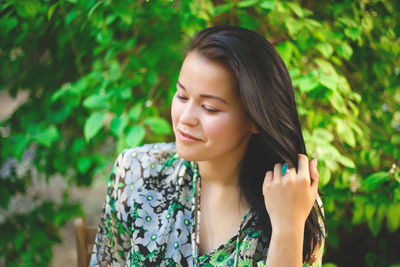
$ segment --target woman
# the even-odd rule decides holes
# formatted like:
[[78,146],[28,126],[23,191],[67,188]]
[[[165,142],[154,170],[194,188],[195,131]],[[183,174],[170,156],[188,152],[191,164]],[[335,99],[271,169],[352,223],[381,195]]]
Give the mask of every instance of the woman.
[[194,37],[187,52],[177,83],[177,90],[172,103],[171,113],[176,144],[154,144],[124,150],[118,157],[111,175],[106,201],[91,260],[91,266],[194,266],[298,266],[305,265],[320,266],[324,239],[324,230],[322,217],[318,203],[318,181],[317,160],[308,161],[298,118],[292,85],[286,67],[274,48],[264,38],[253,32],[239,27],[220,26],[203,30]]

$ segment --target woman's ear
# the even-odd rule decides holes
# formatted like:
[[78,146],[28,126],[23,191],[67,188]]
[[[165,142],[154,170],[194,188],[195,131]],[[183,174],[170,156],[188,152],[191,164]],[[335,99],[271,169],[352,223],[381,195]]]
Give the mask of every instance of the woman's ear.
[[250,130],[252,134],[259,134],[259,132],[255,125],[252,123],[251,122]]

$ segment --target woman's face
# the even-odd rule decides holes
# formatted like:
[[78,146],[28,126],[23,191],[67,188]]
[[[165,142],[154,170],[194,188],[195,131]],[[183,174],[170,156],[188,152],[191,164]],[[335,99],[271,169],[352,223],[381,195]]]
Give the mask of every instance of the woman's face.
[[171,113],[176,142],[177,152],[183,159],[194,161],[205,161],[209,160],[229,158],[229,156],[238,156],[242,158],[252,133],[256,132],[255,128],[249,120],[245,112],[240,99],[236,91],[236,81],[232,72],[226,67],[220,63],[212,61],[200,56],[197,52],[190,52],[184,60],[178,80],[177,85],[177,91],[174,96],[172,104]]

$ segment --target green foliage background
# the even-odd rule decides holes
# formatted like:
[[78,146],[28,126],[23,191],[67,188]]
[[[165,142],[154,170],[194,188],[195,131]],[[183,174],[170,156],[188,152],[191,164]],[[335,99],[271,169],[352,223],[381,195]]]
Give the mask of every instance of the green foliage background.
[[[320,183],[325,210],[328,235],[324,260],[331,266],[398,266],[400,262],[398,250],[400,237],[400,70],[400,1],[381,0],[345,1],[287,1],[273,0],[215,1],[205,0],[193,1],[61,0],[0,1],[0,90],[7,90],[14,96],[21,91],[29,92],[29,100],[5,121],[1,122],[0,211],[0,266],[46,266],[52,257],[51,246],[60,241],[58,229],[75,216],[82,215],[81,206],[68,200],[69,185],[89,186],[95,175],[103,174],[106,167],[123,148],[143,143],[173,140],[169,119],[169,108],[186,43],[195,32],[209,26],[225,24],[237,25],[257,31],[273,43],[288,66],[296,91],[297,102],[309,154],[319,159]],[[44,196],[35,190],[41,180],[56,197]],[[61,178],[63,186],[56,187]]]

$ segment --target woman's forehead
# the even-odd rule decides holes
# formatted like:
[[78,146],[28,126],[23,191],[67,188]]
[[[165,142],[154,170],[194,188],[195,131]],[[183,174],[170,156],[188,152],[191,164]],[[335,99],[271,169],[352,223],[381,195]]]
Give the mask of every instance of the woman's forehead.
[[186,57],[183,63],[178,81],[181,86],[190,93],[191,92],[195,92],[201,94],[207,94],[230,98],[234,95],[237,95],[236,86],[237,82],[235,77],[231,70],[220,62],[212,61],[200,55],[196,52],[190,52]]

